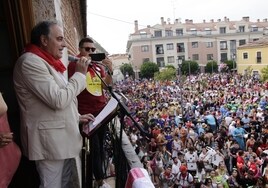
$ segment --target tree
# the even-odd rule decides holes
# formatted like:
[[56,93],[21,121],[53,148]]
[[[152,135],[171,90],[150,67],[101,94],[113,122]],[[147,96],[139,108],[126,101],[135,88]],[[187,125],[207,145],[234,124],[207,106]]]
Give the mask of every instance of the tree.
[[159,68],[156,63],[150,62],[144,62],[141,67],[140,72],[142,78],[152,78],[154,77],[154,73],[157,72],[159,72]]
[[124,76],[125,78],[126,75],[130,76],[134,76],[134,74],[133,67],[129,64],[126,63],[120,66],[120,70]]
[[264,82],[268,80],[268,66],[264,67],[261,71],[262,75],[262,81]]
[[228,70],[233,70],[236,66],[236,62],[232,60],[227,60],[223,63],[227,64],[228,68]]
[[251,78],[253,69],[252,66],[248,66],[245,70],[244,78],[245,77],[247,79]]
[[161,70],[163,71],[157,72],[155,74],[154,79],[157,80],[162,81],[173,80],[176,76],[176,69],[174,67],[170,67],[168,68]]
[[205,68],[205,72],[207,73],[211,73],[218,72],[218,65],[216,61],[210,61],[206,64]]
[[165,68],[169,68],[176,69],[173,65],[166,65]]
[[197,62],[195,61],[183,61],[182,64],[182,69],[181,67],[182,74],[187,75],[185,74],[189,75],[189,73],[192,74],[197,74],[199,70],[199,66]]

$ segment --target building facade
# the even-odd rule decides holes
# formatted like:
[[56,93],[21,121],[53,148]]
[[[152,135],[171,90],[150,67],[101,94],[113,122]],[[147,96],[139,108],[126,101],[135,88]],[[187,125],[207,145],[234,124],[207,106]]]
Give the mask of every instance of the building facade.
[[268,38],[265,37],[261,39],[250,43],[249,43],[237,48],[237,69],[238,73],[244,74],[257,75],[261,75],[261,70],[266,67],[268,66]]
[[268,32],[268,24],[267,19],[259,20],[252,22],[249,17],[244,17],[239,21],[230,21],[226,16],[223,20],[219,19],[217,21],[211,20],[207,23],[205,20],[201,23],[194,23],[193,20],[185,20],[184,24],[177,18],[174,23],[166,22],[162,16],[161,18],[161,23],[153,26],[148,25],[146,28],[140,29],[137,20],[134,23],[134,33],[130,34],[127,44],[127,53],[129,54],[131,66],[140,68],[141,64],[148,61],[157,63],[158,67],[163,67],[167,65],[172,65],[176,68],[178,68],[178,59],[185,60],[192,60],[197,62],[201,67],[206,65],[208,62],[213,60],[219,63],[236,58],[236,51],[238,47],[247,43],[258,40],[261,37]]

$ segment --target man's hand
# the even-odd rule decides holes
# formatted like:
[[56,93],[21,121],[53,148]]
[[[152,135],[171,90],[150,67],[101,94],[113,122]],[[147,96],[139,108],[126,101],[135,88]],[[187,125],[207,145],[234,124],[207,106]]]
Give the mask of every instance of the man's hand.
[[84,57],[82,57],[77,61],[75,69],[75,72],[79,72],[85,75],[86,75],[88,66],[90,61],[92,60],[89,58],[88,59]]
[[83,123],[81,124],[86,123],[87,123],[91,121],[94,121],[95,119],[95,117],[91,114],[83,114],[85,115],[81,115],[79,118],[79,123]]

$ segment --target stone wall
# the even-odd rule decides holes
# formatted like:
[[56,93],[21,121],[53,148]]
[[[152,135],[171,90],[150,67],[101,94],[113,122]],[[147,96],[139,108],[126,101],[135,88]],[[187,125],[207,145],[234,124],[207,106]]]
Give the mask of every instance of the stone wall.
[[[86,36],[86,33],[84,33],[83,28],[83,21],[81,10],[81,4],[83,4],[84,0],[61,0],[63,1],[57,0],[32,0],[34,19],[35,24],[43,20],[52,20],[60,17],[63,19],[61,20],[60,20],[63,24],[65,38],[68,51],[68,54],[72,54],[74,55],[78,53],[78,44],[79,40],[85,36]],[[56,4],[61,7],[60,8],[61,12],[56,12],[56,9],[55,4]],[[58,17],[57,14],[62,14]]]

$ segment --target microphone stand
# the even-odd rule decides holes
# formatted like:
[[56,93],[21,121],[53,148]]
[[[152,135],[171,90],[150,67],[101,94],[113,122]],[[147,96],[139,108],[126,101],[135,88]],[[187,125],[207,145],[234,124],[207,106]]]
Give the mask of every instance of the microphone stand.
[[[113,90],[112,86],[107,84],[101,77],[97,72],[92,64],[90,65],[94,73],[98,76],[101,81],[105,86],[111,95],[118,103],[120,111],[121,116],[120,119],[121,125],[124,125],[124,121],[122,121],[122,119],[124,120],[124,117],[127,116],[131,119],[135,126],[138,128],[142,135],[150,138],[152,136],[142,128],[131,115],[124,103],[122,103],[120,99],[118,97]],[[111,76],[111,74],[108,67],[106,65],[99,63],[96,64],[103,66],[107,69],[109,75]],[[120,140],[122,137],[121,132],[123,127],[124,126],[121,126],[120,133]]]
[[[111,85],[108,85],[98,73],[93,64],[94,63],[89,64],[89,67],[90,65],[92,69],[95,74],[96,74],[107,89],[112,97],[118,102],[119,109],[120,125],[120,130],[119,135],[120,133],[119,140],[119,145],[122,149],[122,138],[123,130],[125,126],[124,121],[125,116],[127,116],[131,119],[134,124],[138,129],[143,136],[147,137],[147,139],[151,137],[149,133],[144,130],[135,120],[131,115],[124,103],[118,98],[118,94],[116,95]],[[107,65],[100,63],[95,63],[98,65],[104,66],[107,70],[107,74],[111,76],[112,76],[108,67],[107,66]],[[119,160],[119,170],[121,170],[122,163]],[[119,151],[118,156],[121,156],[122,151],[120,148]]]

